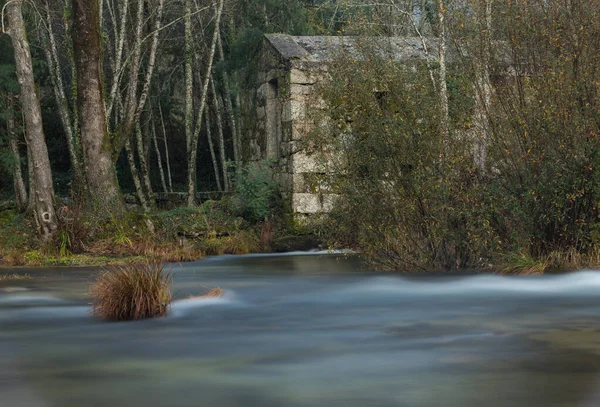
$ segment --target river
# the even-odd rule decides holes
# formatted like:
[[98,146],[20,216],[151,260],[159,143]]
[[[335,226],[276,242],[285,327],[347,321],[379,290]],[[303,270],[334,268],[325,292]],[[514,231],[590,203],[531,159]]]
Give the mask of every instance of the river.
[[[498,406],[600,406],[600,272],[586,271],[556,276],[506,277],[483,275],[394,275],[366,271],[357,259],[328,254],[223,256],[170,267],[175,275],[173,290],[176,299],[167,318],[134,322],[106,323],[91,317],[87,293],[97,269],[5,270],[0,273],[29,273],[32,279],[0,282],[0,405],[4,407],[97,407],[128,406],[301,407]],[[223,298],[198,300],[186,299],[214,287],[222,287],[226,294]]]

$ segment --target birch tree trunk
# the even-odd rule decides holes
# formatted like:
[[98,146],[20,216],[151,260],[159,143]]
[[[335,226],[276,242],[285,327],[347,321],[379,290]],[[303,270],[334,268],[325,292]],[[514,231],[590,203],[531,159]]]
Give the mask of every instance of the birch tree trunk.
[[112,144],[107,129],[102,81],[102,57],[98,2],[86,0],[73,0],[73,25],[72,29],[74,56],[77,73],[77,101],[86,180],[88,191],[93,207],[97,214],[104,214],[115,213],[119,216],[124,213],[125,207],[117,182],[116,172],[112,158]]
[[241,102],[241,98],[239,92],[235,96],[236,101],[236,105],[238,110],[239,115],[238,117],[239,119],[237,125],[237,136],[239,159],[239,164],[244,160],[243,147],[242,149],[243,141],[243,131],[245,122],[244,119],[244,114],[241,107],[242,106]]
[[67,99],[61,72],[61,68],[58,53],[58,49],[54,33],[52,17],[48,1],[46,0],[45,4],[47,35],[44,50],[46,58],[49,68],[52,85],[60,119],[66,136],[71,165],[76,183],[80,184],[82,180],[82,175],[80,159],[80,147],[76,136],[72,116]]
[[[150,35],[152,40],[148,54],[148,59],[142,64],[142,46],[146,38],[142,37],[144,27],[146,20],[145,15],[144,0],[137,0],[137,5],[133,43],[133,49],[127,56],[129,63],[129,80],[127,84],[124,114],[119,126],[116,126],[117,131],[114,138],[115,150],[120,152],[127,139],[135,134],[135,126],[139,121],[147,100],[156,63],[158,49],[159,35],[162,30],[162,19],[165,0],[158,0],[154,27]],[[121,73],[126,63],[120,59],[123,53],[125,33],[124,28],[127,24],[127,20],[122,16],[120,38],[117,44],[113,76],[113,81],[108,107],[109,111],[114,110],[115,99],[120,97],[118,90]],[[142,65],[145,66],[146,70],[141,89],[139,89],[141,69]],[[127,7],[123,6],[125,12]]]
[[142,32],[144,20],[144,0],[138,0],[136,16],[134,45],[133,50],[129,55],[131,59],[129,74],[128,90],[125,105],[125,114],[124,121],[121,125],[119,138],[128,139],[132,136],[134,128],[138,123],[136,119],[137,107],[137,96],[139,77],[139,73],[141,58]]
[[219,151],[221,163],[221,167],[223,172],[223,186],[226,193],[230,189],[226,165],[226,156],[224,135],[222,122],[221,105],[218,95],[215,88],[214,81],[211,76],[210,80],[211,84],[211,88],[217,124],[218,137],[219,143]]
[[113,80],[106,109],[107,117],[111,117],[111,116],[120,82],[122,65],[122,56],[124,47],[129,1],[123,1],[121,10],[120,11],[120,23],[117,27],[117,22],[116,18],[113,18],[113,24],[115,31],[115,40],[114,51],[115,55],[113,59],[112,72],[113,76]]
[[135,160],[134,149],[132,148],[130,139],[127,139],[125,143],[125,148],[128,161],[137,196],[143,211],[146,213],[150,212],[150,207],[149,202],[143,189],[142,185],[140,181],[140,175],[136,165]]
[[167,170],[167,178],[169,186],[169,190],[172,194],[173,190],[172,183],[172,178],[170,164],[170,158],[167,140],[167,136],[162,109],[159,102],[159,112],[163,137],[163,141],[165,150],[165,158]]
[[212,133],[209,113],[207,110],[205,120],[206,118],[206,129],[208,141],[209,149],[213,166],[214,173],[217,186],[219,193],[223,190],[221,183],[220,176],[220,172],[217,159],[214,148],[214,144],[212,138]]
[[162,155],[158,143],[156,132],[156,124],[152,120],[151,130],[151,134],[153,146],[157,157],[157,162],[159,170],[159,173],[161,181],[161,185],[164,193],[168,192],[164,170],[162,160]]
[[477,127],[477,133],[475,143],[475,154],[474,156],[475,164],[482,175],[486,173],[488,142],[491,130],[490,115],[489,109],[491,105],[492,90],[491,86],[490,77],[491,49],[492,15],[493,0],[483,0],[483,18],[486,28],[482,30],[484,37],[482,55],[482,60],[478,65],[476,89],[477,95],[476,117]]
[[185,125],[186,147],[186,151],[189,157],[191,150],[191,142],[193,135],[194,128],[193,117],[193,72],[192,74],[194,52],[193,51],[192,26],[191,15],[191,0],[185,0],[185,16],[184,20],[185,40]]
[[219,4],[216,8],[215,27],[207,62],[205,78],[200,99],[200,105],[198,108],[198,113],[196,123],[197,125],[190,143],[190,147],[188,157],[188,206],[194,206],[196,202],[195,196],[196,194],[196,164],[198,140],[206,102],[210,77],[215,54],[218,36],[220,28],[220,22],[222,14],[224,0],[219,0]]
[[[231,93],[228,73],[223,71],[224,99],[225,112],[229,119],[234,155],[234,160],[236,164],[241,162],[241,144],[239,140],[239,136],[235,114],[231,97]],[[220,31],[218,34],[218,46],[219,58],[222,63],[225,59]]]
[[449,108],[447,84],[447,73],[446,56],[447,40],[445,16],[446,10],[444,0],[436,0],[437,4],[439,39],[439,54],[438,58],[439,62],[439,71],[438,88],[440,111],[440,135],[445,149],[447,145],[450,131]]
[[17,76],[20,87],[20,98],[25,120],[26,138],[33,166],[33,178],[35,185],[35,202],[34,213],[43,239],[50,239],[58,227],[58,222],[55,211],[54,193],[51,170],[45,138],[43,131],[41,110],[34,80],[31,55],[22,13],[22,0],[9,2],[6,7],[6,12],[14,53]]
[[137,122],[135,130],[138,158],[140,166],[140,174],[149,204],[150,209],[154,207],[153,190],[151,185],[148,162],[147,157],[147,152],[146,145],[142,131],[141,125]]

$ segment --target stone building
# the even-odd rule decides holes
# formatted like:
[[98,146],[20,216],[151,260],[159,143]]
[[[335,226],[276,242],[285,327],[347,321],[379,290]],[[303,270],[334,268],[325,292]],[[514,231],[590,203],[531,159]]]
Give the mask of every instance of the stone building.
[[[252,104],[256,115],[252,119],[253,125],[248,134],[245,156],[250,161],[269,159],[274,160],[283,198],[295,215],[303,216],[329,211],[336,198],[335,194],[319,183],[320,166],[316,158],[303,149],[303,142],[311,126],[308,116],[312,107],[319,102],[316,84],[327,77],[327,63],[338,53],[343,50],[351,52],[355,49],[357,38],[350,37],[294,36],[283,34],[270,34],[265,36],[263,49],[261,55],[258,88]],[[437,49],[434,40],[425,39],[426,51],[420,38],[384,38],[385,54],[397,62],[423,61],[429,58],[436,59]]]

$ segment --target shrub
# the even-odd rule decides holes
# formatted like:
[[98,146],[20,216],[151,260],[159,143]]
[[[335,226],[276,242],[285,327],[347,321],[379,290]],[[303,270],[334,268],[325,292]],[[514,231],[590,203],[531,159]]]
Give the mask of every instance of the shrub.
[[164,270],[162,264],[156,261],[146,263],[132,264],[108,270],[102,273],[90,291],[93,298],[93,314],[103,319],[114,321],[134,320],[164,316],[171,301],[170,285],[172,280],[172,274]]
[[232,254],[237,255],[260,252],[261,244],[259,237],[251,230],[246,231],[240,231],[232,236],[218,237],[210,237],[204,240],[200,245],[205,254],[210,255]]
[[206,234],[208,232],[213,232],[218,233],[226,231],[236,230],[243,226],[243,219],[237,218],[231,214],[229,207],[229,202],[224,200],[220,201],[209,200],[197,207],[183,207],[164,212],[159,213],[156,218],[159,231],[163,238],[167,240],[171,239],[181,234],[186,235]]
[[234,179],[235,193],[232,199],[232,203],[233,211],[251,222],[255,222],[263,220],[275,214],[280,206],[280,202],[278,190],[278,182],[275,180],[272,167],[272,163],[268,161],[263,161],[259,163],[253,163],[242,168],[236,170]]

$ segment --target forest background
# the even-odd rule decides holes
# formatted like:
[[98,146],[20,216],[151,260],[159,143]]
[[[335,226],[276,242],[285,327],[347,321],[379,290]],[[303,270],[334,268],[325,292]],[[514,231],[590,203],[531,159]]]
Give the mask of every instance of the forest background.
[[[319,124],[311,142],[316,151],[334,145],[345,157],[330,167],[331,181],[345,198],[318,231],[326,241],[357,249],[379,266],[399,270],[434,270],[454,268],[490,268],[532,272],[597,264],[600,257],[598,146],[600,29],[600,2],[596,0],[383,0],[379,1],[331,0],[115,0],[84,1],[2,0],[3,33],[0,43],[0,186],[7,201],[1,232],[3,261],[13,264],[47,264],[81,262],[76,253],[145,255],[161,253],[164,258],[192,259],[203,253],[267,250],[276,234],[304,234],[303,227],[283,215],[268,164],[251,170],[243,166],[245,131],[253,117],[241,100],[256,87],[257,63],[264,33],[280,32],[299,35],[355,35],[370,39],[401,35],[436,40],[437,47],[429,49],[427,62],[411,69],[391,64],[366,46],[361,59],[378,63],[355,63],[342,53],[331,65],[331,80],[321,88],[327,108],[314,114]],[[156,207],[156,193],[183,192],[186,206],[163,212]],[[225,198],[197,205],[197,191],[225,191]],[[182,244],[181,237],[203,236],[201,246]],[[139,209],[128,208],[122,193],[131,194]]]

